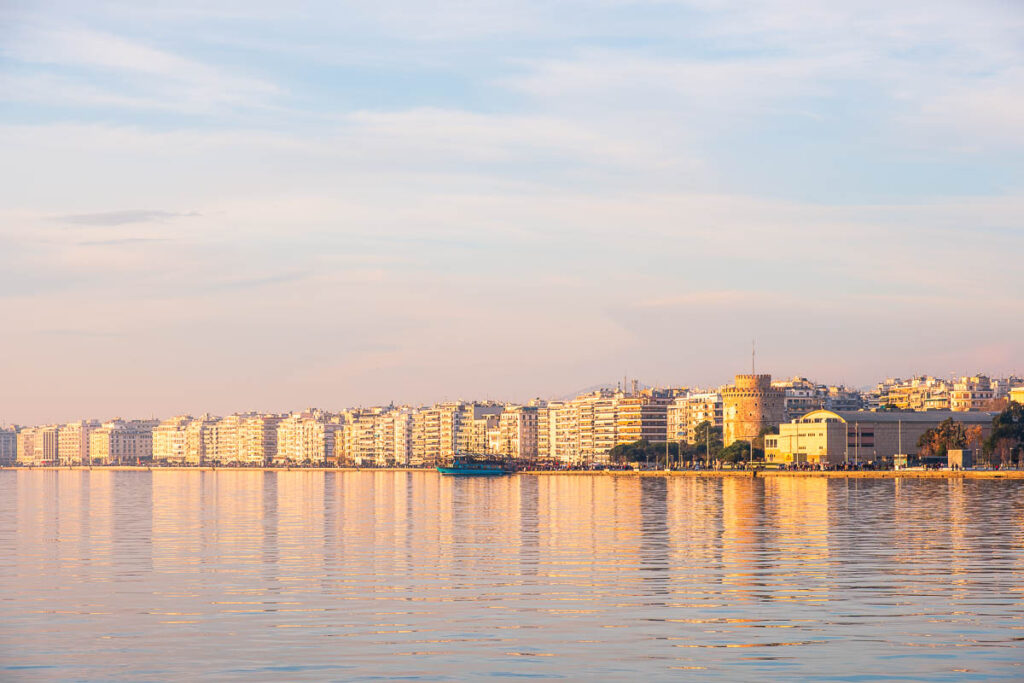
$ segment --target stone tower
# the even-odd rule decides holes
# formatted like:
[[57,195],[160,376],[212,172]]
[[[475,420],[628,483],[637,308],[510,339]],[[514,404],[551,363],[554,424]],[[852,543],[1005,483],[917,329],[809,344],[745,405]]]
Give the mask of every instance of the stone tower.
[[771,387],[771,374],[741,374],[735,376],[735,385],[722,389],[723,409],[723,442],[726,447],[738,440],[748,441],[757,436],[762,428],[779,425],[784,420],[785,408],[785,395],[784,390]]

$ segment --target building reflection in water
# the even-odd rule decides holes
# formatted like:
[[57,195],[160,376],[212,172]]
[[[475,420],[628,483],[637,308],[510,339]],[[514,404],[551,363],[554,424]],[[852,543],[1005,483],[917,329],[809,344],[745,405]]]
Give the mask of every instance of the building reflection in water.
[[[1005,670],[1024,620],[1019,586],[1024,578],[1024,488],[1011,481],[825,479],[820,477],[736,477],[534,476],[448,479],[432,472],[186,471],[121,472],[116,471],[0,471],[0,533],[0,583],[15,587],[0,604],[3,643],[17,633],[19,646],[7,659],[18,666],[57,666],[53,677],[88,680],[109,678],[109,662],[116,656],[126,678],[322,678],[507,676],[621,678],[627,670],[667,679],[679,669],[707,669],[724,680],[813,676],[852,666],[878,677],[952,674],[936,650],[985,654],[972,663],[984,676],[1015,678]],[[881,642],[891,658],[874,657]]]

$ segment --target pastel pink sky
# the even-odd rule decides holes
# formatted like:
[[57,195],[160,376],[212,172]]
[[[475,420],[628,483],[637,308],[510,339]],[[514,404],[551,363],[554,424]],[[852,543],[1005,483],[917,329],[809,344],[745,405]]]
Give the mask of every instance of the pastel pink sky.
[[403,2],[345,6],[310,1],[293,13],[260,1],[210,11],[205,3],[40,2],[6,8],[0,62],[0,307],[0,421],[25,424],[75,419],[431,402],[444,399],[553,397],[629,375],[652,385],[719,385],[749,367],[750,340],[756,336],[760,371],[854,385],[918,373],[1024,373],[1024,172],[1024,15],[1018,3],[754,2],[736,10],[711,2],[533,2],[441,3],[429,13]]

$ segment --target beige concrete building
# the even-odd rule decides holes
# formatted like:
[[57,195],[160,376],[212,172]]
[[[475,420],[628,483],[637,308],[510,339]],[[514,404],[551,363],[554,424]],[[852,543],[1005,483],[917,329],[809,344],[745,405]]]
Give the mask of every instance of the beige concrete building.
[[621,391],[603,389],[569,400],[528,407],[536,409],[537,431],[537,457],[579,466],[607,462],[609,451],[617,445],[644,439],[654,442],[662,442],[666,439],[669,407],[675,399],[675,390],[638,390],[628,395]]
[[89,432],[89,456],[91,463],[109,465],[134,464],[153,461],[153,431],[160,423],[156,420],[140,420],[128,421],[116,419],[105,423]]
[[735,375],[735,385],[722,388],[723,410],[723,443],[727,446],[738,440],[750,441],[757,436],[763,428],[779,425],[784,420],[785,408],[785,397],[784,390],[771,386],[771,376],[767,374],[748,375]]
[[[486,416],[500,414],[502,406],[490,403],[470,404],[462,402],[447,402],[428,407],[420,408],[412,413],[410,463],[414,465],[434,466],[439,463],[449,461],[471,441],[474,451],[479,450],[481,436],[487,433],[487,443],[484,450],[493,452],[499,439],[492,439],[493,420],[488,420]],[[468,425],[469,434],[463,434],[463,420],[477,423]]]
[[721,394],[714,392],[700,392],[677,398],[666,409],[667,432],[670,440],[688,443],[695,443],[701,435],[697,434],[698,425],[706,421],[710,423],[713,428],[721,428],[723,424],[723,404]]
[[58,429],[58,457],[60,465],[81,465],[90,463],[89,446],[89,436],[91,431],[99,426],[99,422],[83,420],[62,425]]
[[23,428],[18,432],[17,441],[17,463],[23,465],[58,465],[58,433],[59,427],[55,425],[47,425],[45,426],[27,427]]
[[923,433],[949,418],[962,423],[966,427],[981,426],[983,440],[991,431],[992,413],[939,411],[902,412],[832,411],[823,409],[811,412],[797,420],[781,424],[778,435],[766,435],[765,440],[765,457],[768,462],[784,463],[837,464],[845,463],[858,464],[890,458],[899,453],[916,453],[917,442]]
[[186,428],[193,420],[192,416],[177,416],[161,421],[153,430],[152,440],[153,458],[154,463],[171,464],[184,464],[186,453]]
[[505,407],[501,404],[485,403],[474,403],[463,406],[460,410],[458,420],[458,431],[456,449],[462,453],[496,453],[501,451],[500,424]]
[[891,406],[901,411],[950,410],[950,393],[952,386],[944,380],[931,376],[920,376],[909,379],[889,378],[877,385],[875,392],[877,396],[872,407]]
[[271,464],[277,453],[277,429],[283,417],[279,415],[254,413],[242,416],[238,425],[237,430],[238,462],[246,466],[265,466]]
[[950,410],[960,412],[982,410],[994,399],[994,393],[988,376],[979,375],[971,377],[962,377],[954,384],[950,394]]
[[336,435],[343,430],[344,417],[317,411],[306,411],[293,414],[281,420],[277,429],[277,453],[273,462],[281,464],[305,464],[322,465],[335,460],[336,449],[335,444]]
[[557,445],[558,445],[557,434],[560,409],[564,408],[564,403],[560,401],[546,403],[538,407],[538,458],[544,460],[561,460]]
[[615,445],[632,443],[641,440],[652,442],[665,442],[667,438],[667,408],[674,400],[668,393],[654,390],[643,390],[632,395],[618,398],[615,403],[616,414]]
[[811,411],[825,407],[825,401],[826,389],[803,377],[794,377],[787,380],[780,380],[771,382],[771,386],[782,390],[784,394],[784,420],[794,419]]
[[218,418],[208,415],[204,415],[191,421],[184,427],[185,439],[184,464],[195,466],[207,465],[216,463],[217,443],[217,426]]
[[501,414],[499,420],[499,427],[500,443],[499,452],[514,459],[531,460],[538,459],[538,408],[533,406],[508,406]]
[[380,415],[380,409],[371,409],[367,410],[354,410],[346,413],[342,428],[335,435],[335,456],[338,463],[347,466],[369,466],[377,464],[377,438],[378,422]]
[[1009,397],[1010,401],[1019,404],[1024,405],[1024,387],[1016,387],[1009,390]]
[[410,463],[414,466],[436,465],[439,451],[439,412],[428,408],[420,408],[413,413],[412,422],[412,449]]

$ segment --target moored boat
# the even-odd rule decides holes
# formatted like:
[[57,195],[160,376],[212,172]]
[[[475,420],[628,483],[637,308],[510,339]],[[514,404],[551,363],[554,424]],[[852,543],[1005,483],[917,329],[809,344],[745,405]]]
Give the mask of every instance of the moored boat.
[[510,474],[511,470],[507,467],[504,461],[493,457],[462,454],[454,456],[451,464],[438,466],[437,471],[443,475],[468,476],[494,476]]

